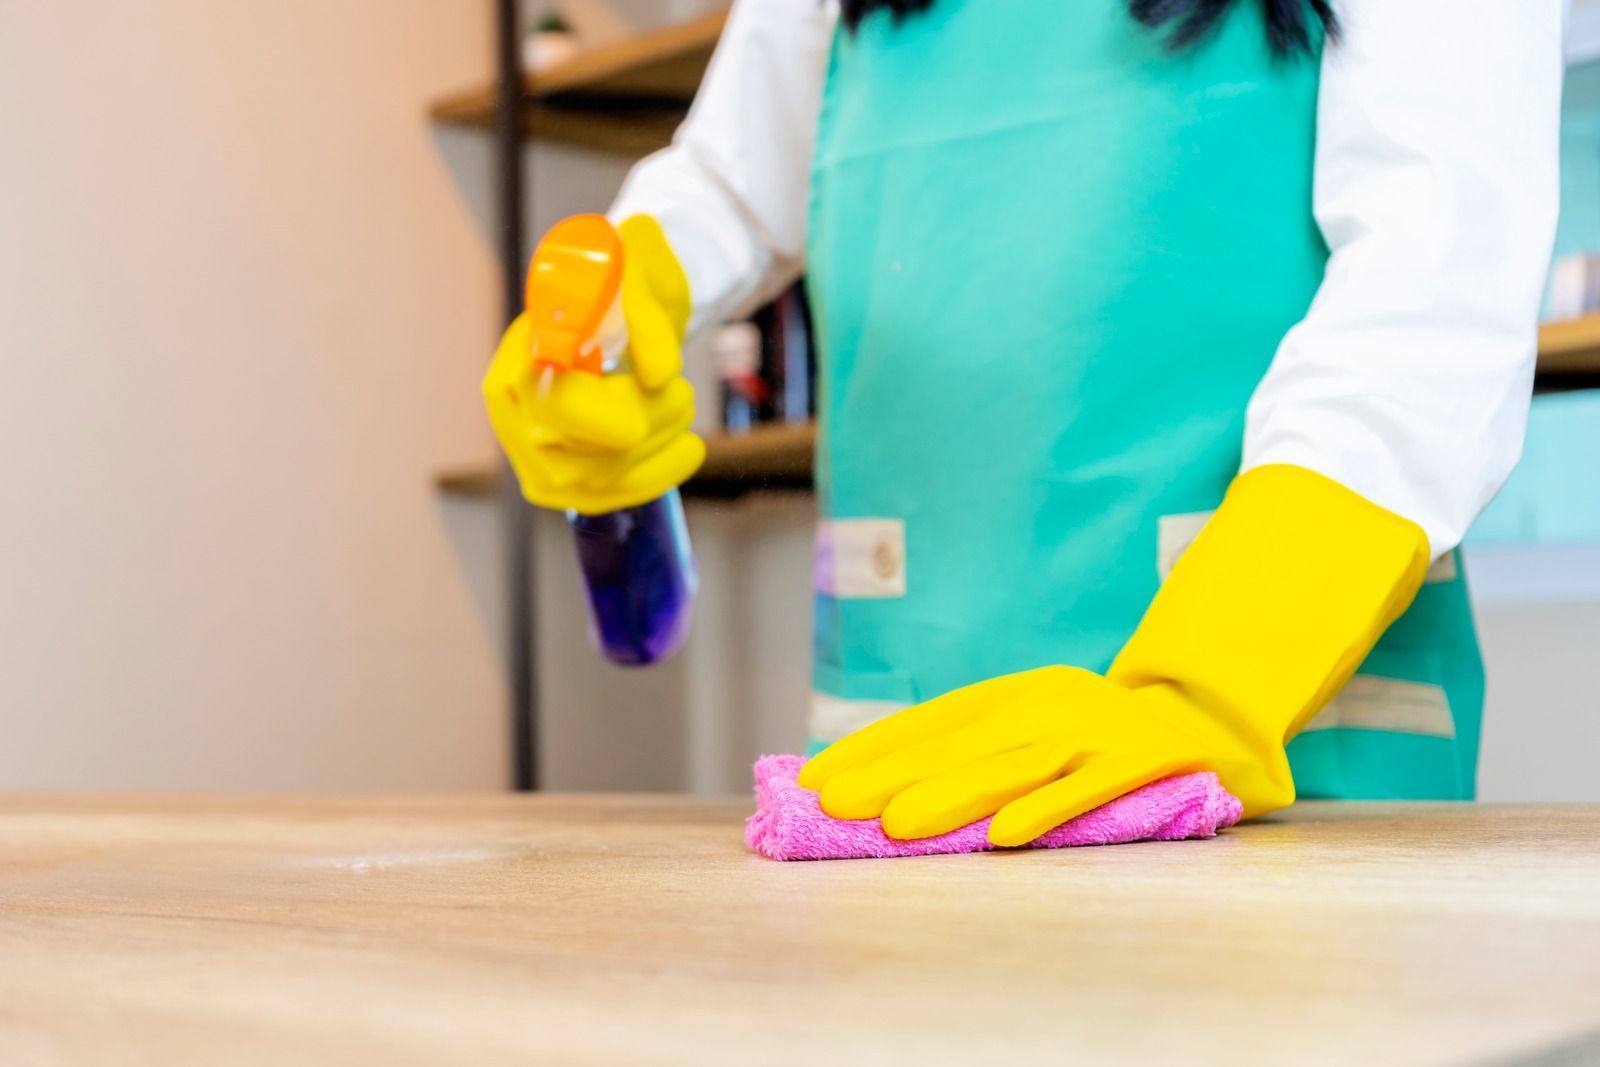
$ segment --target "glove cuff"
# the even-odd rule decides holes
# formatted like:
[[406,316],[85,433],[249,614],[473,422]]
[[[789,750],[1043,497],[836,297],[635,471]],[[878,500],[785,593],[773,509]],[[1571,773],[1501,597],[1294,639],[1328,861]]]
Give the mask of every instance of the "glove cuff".
[[1282,764],[1284,747],[1344,685],[1388,626],[1409,606],[1422,582],[1431,552],[1421,527],[1378,506],[1323,475],[1292,465],[1269,465],[1250,470],[1234,479],[1222,504],[1174,567],[1136,631],[1108,671],[1107,678],[1127,688],[1164,687],[1228,729],[1265,765]]

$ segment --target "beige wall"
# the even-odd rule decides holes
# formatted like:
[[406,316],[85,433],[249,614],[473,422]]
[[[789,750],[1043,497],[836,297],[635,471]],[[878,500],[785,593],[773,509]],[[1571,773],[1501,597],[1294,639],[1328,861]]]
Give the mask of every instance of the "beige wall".
[[499,787],[507,776],[492,512],[440,503],[429,480],[436,467],[489,454],[474,383],[499,317],[494,249],[485,225],[489,149],[485,137],[435,131],[422,117],[429,96],[487,78],[491,53],[490,4],[436,0],[308,0],[246,5],[195,0],[60,5],[0,0],[0,440],[6,462],[0,568],[0,786],[402,788]]

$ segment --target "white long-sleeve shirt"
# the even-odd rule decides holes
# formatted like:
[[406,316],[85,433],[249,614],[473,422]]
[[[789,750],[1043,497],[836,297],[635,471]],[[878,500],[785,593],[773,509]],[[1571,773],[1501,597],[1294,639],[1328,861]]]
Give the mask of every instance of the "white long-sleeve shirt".
[[[1454,548],[1520,458],[1536,352],[1536,326],[1558,205],[1558,136],[1565,0],[1345,0],[1339,6],[1343,32],[1322,58],[1313,198],[1316,219],[1331,253],[1323,282],[1306,317],[1287,334],[1248,408],[1242,468],[1285,462],[1318,471],[1424,528],[1436,557]],[[659,219],[687,271],[696,300],[692,330],[754,305],[798,276],[803,268],[810,164],[836,6],[812,0],[737,0],[692,110],[670,146],[636,166],[611,211],[615,218],[645,212]]]

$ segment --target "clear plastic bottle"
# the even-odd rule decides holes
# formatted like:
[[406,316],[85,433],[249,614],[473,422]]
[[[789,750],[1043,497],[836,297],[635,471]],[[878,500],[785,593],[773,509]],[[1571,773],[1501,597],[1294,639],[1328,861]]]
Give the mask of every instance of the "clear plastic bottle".
[[591,637],[606,658],[622,665],[650,665],[676,652],[687,635],[697,586],[697,577],[680,495],[675,488],[653,502],[596,516],[568,511],[588,599]]
[[[586,591],[591,638],[604,656],[621,666],[653,665],[676,651],[687,637],[697,586],[697,576],[680,495],[675,488],[653,501],[596,516],[567,511]],[[620,308],[622,246],[615,230],[603,216],[585,215],[562,221],[546,235],[535,254],[528,281],[528,305],[540,318],[535,324],[535,361],[543,367],[541,374],[625,372],[626,326]]]

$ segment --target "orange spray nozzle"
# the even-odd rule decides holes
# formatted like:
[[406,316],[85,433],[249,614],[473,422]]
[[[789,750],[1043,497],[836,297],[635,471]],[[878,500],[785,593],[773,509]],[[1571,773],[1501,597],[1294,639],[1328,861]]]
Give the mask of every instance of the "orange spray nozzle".
[[624,253],[620,235],[607,218],[598,214],[582,214],[560,221],[545,235],[535,251],[528,273],[524,302],[531,321],[535,365],[603,373],[602,351],[596,337],[617,297],[622,281]]

